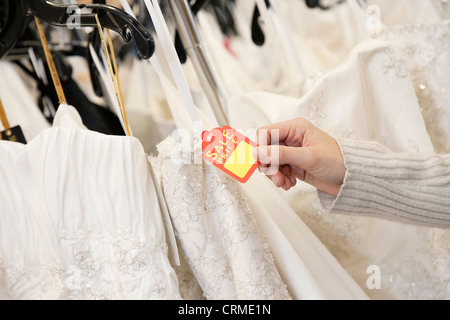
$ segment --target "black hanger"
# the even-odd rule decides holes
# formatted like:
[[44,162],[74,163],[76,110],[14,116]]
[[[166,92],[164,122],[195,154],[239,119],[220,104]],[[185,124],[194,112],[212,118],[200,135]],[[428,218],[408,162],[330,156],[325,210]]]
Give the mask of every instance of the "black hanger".
[[315,8],[319,8],[321,7],[320,0],[305,0],[305,3],[307,7],[312,9]]
[[[236,34],[234,22],[232,17],[227,7],[222,4],[220,0],[198,0],[194,2],[194,0],[189,0],[188,2],[191,8],[193,15],[196,16],[206,5],[210,5],[214,11],[222,32],[225,34],[230,33],[230,32]],[[184,64],[187,60],[187,54],[178,31],[176,31],[175,36],[175,46],[180,62]]]
[[[0,58],[3,58],[15,45],[23,33],[31,17],[35,16],[48,23],[55,26],[67,26],[75,12],[70,12],[70,5],[58,5],[42,0],[0,0],[0,7],[7,12],[7,17],[2,11],[0,21],[5,21],[4,25],[0,25]],[[81,9],[85,8],[94,10],[96,13],[82,13],[77,17],[81,27],[97,27],[95,16],[97,13],[102,26],[119,33],[126,42],[134,41],[137,52],[142,59],[148,59],[154,54],[155,48],[154,40],[146,28],[135,19],[123,11],[115,7],[101,4],[80,5],[77,6]]]
[[236,29],[236,26],[232,12],[230,10],[229,4],[236,2],[233,0],[228,0],[225,2],[222,0],[211,0],[211,4],[219,25],[221,30],[224,35],[237,35],[238,33]]
[[337,0],[334,4],[330,4],[327,6],[323,5],[321,0],[305,0],[305,3],[308,8],[312,8],[312,9],[316,8],[320,8],[322,10],[328,10],[332,8],[336,5],[343,3],[346,0]]
[[[52,51],[52,54],[58,74],[66,96],[68,104],[76,108],[86,127],[90,130],[109,135],[126,135],[119,119],[110,109],[92,102],[85,94],[73,77],[73,67],[67,60],[65,54],[58,51]],[[20,61],[13,61],[18,66],[29,76],[36,81],[37,87],[40,93],[38,101],[38,107],[51,125],[54,120],[54,115],[46,111],[51,109],[50,104],[55,111],[59,108],[59,99],[54,86],[50,84],[46,84],[38,76],[34,68],[30,69]],[[41,45],[33,47],[36,57],[43,62],[43,66],[48,79],[52,76]]]
[[[259,23],[260,13],[259,9],[257,5],[255,5],[255,7],[252,19],[251,26],[251,33],[253,42],[257,45],[260,46],[264,45],[265,41],[265,36],[263,31]],[[265,5],[269,8],[271,7],[270,2],[269,0],[265,0]]]
[[[261,46],[265,43],[265,36],[263,31],[259,23],[260,12],[257,6],[256,6],[253,14],[251,26],[252,33],[252,40],[256,45]],[[305,3],[308,8],[319,8],[322,10],[327,10],[339,4],[344,2],[346,0],[336,0],[334,4],[331,4],[327,6],[323,5],[321,0],[305,0]],[[269,0],[265,0],[265,3],[268,8],[272,7]]]

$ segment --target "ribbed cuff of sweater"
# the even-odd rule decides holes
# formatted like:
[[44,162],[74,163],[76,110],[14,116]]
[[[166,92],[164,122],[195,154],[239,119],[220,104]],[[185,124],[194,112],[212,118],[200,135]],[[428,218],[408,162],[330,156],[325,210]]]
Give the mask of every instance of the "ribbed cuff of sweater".
[[423,225],[431,227],[450,228],[450,155],[423,154],[419,155],[394,153],[376,142],[358,141],[343,139],[339,139],[338,143],[344,158],[346,169],[346,174],[342,188],[337,198],[319,191],[319,196],[321,204],[325,213],[376,217],[407,224]]

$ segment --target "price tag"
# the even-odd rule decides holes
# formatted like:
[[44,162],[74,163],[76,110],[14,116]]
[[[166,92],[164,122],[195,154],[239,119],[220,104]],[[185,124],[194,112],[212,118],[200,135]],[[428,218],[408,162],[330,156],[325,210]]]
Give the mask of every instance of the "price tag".
[[204,131],[202,134],[202,142],[203,157],[204,159],[242,183],[246,183],[260,164],[253,156],[253,151],[258,145],[234,129],[228,126],[221,128],[216,128],[210,131]]

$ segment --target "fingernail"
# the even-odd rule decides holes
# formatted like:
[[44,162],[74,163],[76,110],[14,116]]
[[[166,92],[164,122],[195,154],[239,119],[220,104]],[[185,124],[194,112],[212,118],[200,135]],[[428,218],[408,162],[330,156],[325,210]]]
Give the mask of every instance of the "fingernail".
[[295,185],[296,183],[296,178],[295,177],[291,177],[290,179],[292,183],[292,185]]

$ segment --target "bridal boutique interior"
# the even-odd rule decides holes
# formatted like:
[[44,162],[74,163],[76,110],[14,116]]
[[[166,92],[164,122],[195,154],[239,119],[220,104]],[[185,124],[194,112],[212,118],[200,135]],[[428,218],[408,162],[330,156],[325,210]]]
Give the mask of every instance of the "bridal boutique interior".
[[350,211],[346,214],[328,214],[316,189],[303,182],[288,191],[276,187],[268,178],[257,171],[243,184],[203,160],[198,123],[204,130],[230,125],[254,140],[258,127],[303,116],[335,137],[376,141],[395,151],[415,154],[425,152],[450,153],[450,10],[446,0],[305,0],[148,0],[82,1],[0,0],[0,99],[1,103],[0,180],[0,300],[44,299],[189,300],[441,300],[450,299],[450,231],[444,228],[402,223]]

